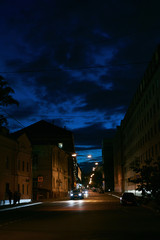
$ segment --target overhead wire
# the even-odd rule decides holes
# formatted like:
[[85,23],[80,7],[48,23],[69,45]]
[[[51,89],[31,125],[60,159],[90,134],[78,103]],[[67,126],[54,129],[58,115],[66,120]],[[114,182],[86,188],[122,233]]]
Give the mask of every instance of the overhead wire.
[[30,70],[26,70],[12,71],[0,71],[0,74],[9,74],[26,73],[36,73],[45,72],[49,72],[60,71],[58,72],[67,71],[76,71],[80,70],[95,69],[105,68],[117,66],[122,66],[133,65],[148,64],[151,62],[149,61],[145,61],[141,62],[134,62],[126,63],[108,64],[104,65],[88,66],[72,67],[57,68],[49,69]]
[[11,118],[17,122],[20,126],[24,128],[25,126],[18,120],[12,115],[5,110],[3,108],[2,111],[3,111]]

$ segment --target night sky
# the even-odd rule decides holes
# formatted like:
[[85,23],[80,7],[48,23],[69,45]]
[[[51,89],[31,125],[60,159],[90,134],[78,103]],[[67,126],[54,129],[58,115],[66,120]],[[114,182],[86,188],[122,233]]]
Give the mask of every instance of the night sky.
[[1,110],[8,119],[10,131],[15,131],[34,123],[42,119],[73,131],[79,162],[87,160],[87,154],[92,154],[94,160],[101,160],[101,144],[104,137],[112,136],[112,134],[123,118],[131,100],[153,54],[160,41],[160,1],[114,0],[89,0],[15,0],[0,0],[0,73],[8,82],[15,92],[13,96],[20,103],[19,107],[13,106]]

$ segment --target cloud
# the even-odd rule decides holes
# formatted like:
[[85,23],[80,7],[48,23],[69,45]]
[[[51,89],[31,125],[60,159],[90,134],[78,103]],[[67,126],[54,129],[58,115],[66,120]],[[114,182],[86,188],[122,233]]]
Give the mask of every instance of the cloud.
[[[78,145],[90,145],[94,146],[101,147],[103,137],[104,138],[114,137],[115,129],[104,129],[103,124],[97,123],[99,124],[94,124],[93,122],[93,124],[87,127],[76,129],[73,131],[75,136],[75,144]],[[88,137],[89,135],[89,139]]]
[[21,102],[19,108],[13,107],[10,111],[12,115],[24,124],[30,124],[42,118],[54,122],[62,126],[66,124],[69,129],[74,130],[76,138],[76,144],[86,145],[100,146],[102,139],[105,135],[111,134],[108,129],[110,128],[112,132],[120,122],[124,115],[156,47],[160,40],[159,27],[160,17],[159,12],[160,2],[155,0],[151,4],[145,0],[139,1],[114,0],[110,1],[103,0],[98,2],[95,0],[78,1],[66,0],[44,0],[24,1],[16,0],[13,2],[8,0],[0,1],[1,13],[0,17],[1,27],[1,43],[0,47],[1,55],[0,64],[2,73],[11,86],[15,91],[15,98]]

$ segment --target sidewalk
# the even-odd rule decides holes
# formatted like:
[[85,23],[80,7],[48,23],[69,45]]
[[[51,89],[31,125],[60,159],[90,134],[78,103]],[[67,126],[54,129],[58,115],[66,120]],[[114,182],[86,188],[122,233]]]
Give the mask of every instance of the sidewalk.
[[22,198],[21,201],[18,205],[18,202],[17,204],[13,204],[13,200],[11,205],[10,203],[9,205],[9,201],[6,201],[6,204],[0,204],[0,212],[7,210],[10,210],[19,208],[24,207],[35,205],[42,204],[44,202],[52,202],[69,200],[69,197],[62,197],[64,198],[60,197],[62,198],[48,199],[39,199],[39,201],[33,201],[35,200],[31,201],[31,200],[27,202],[25,200],[24,203]]
[[30,202],[26,203],[21,203],[17,204],[5,205],[0,205],[0,212],[12,210],[20,208],[25,207],[36,205],[43,203],[41,202]]
[[160,214],[160,205],[155,201],[157,200],[152,199],[151,200],[141,201],[143,202],[139,204],[142,204],[140,205],[151,210],[155,212]]

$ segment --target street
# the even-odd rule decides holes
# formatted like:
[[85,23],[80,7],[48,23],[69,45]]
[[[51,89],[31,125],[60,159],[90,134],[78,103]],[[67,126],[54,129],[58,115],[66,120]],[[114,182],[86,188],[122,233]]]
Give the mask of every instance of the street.
[[27,239],[42,239],[49,240],[58,239],[75,239],[90,240],[103,239],[107,240],[122,239],[159,239],[160,233],[160,215],[149,209],[139,206],[121,206],[119,202],[119,198],[106,194],[95,193],[91,192],[88,198],[81,200],[69,200],[40,203],[36,205],[14,209],[6,211],[0,211],[0,239],[5,240],[10,239],[14,240]]

